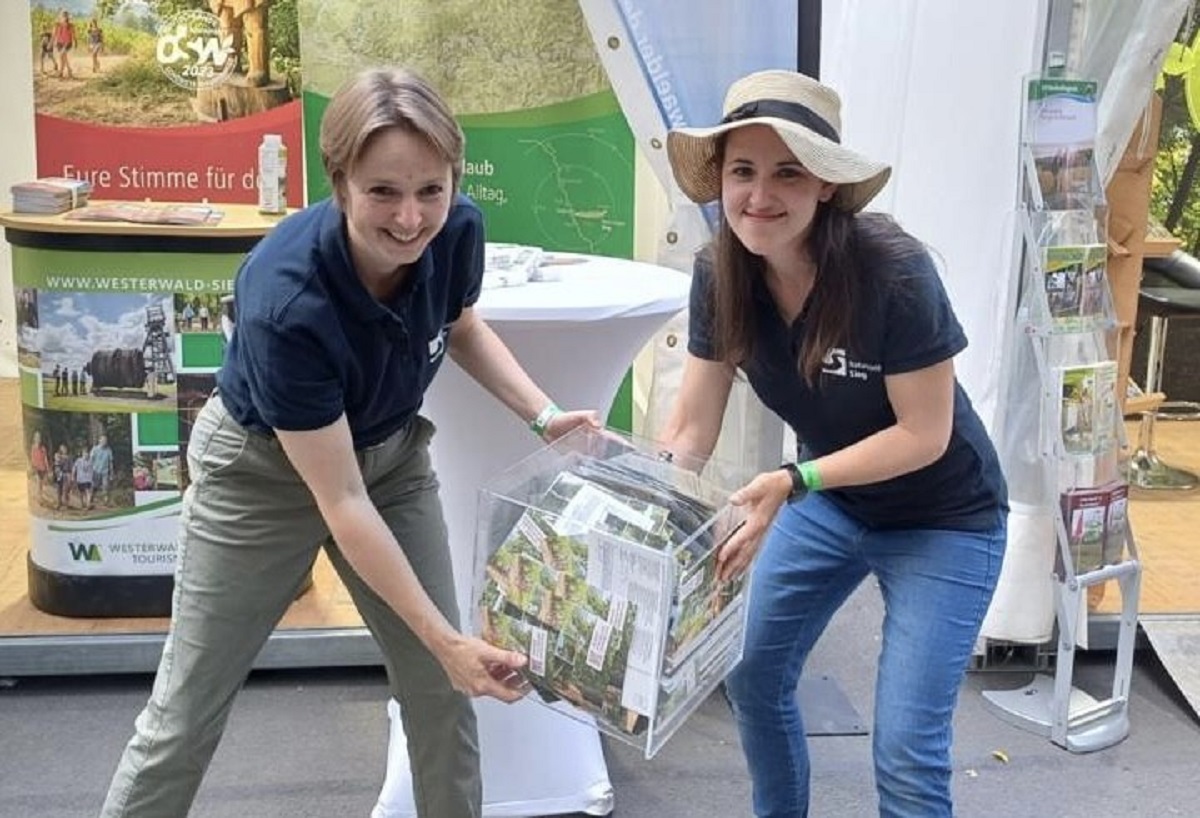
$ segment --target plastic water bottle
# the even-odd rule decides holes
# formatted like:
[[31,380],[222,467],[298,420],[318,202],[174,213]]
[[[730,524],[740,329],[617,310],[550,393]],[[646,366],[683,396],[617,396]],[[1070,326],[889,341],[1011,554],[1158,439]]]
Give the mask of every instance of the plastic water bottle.
[[258,209],[263,214],[281,214],[286,212],[286,171],[287,163],[286,148],[279,134],[265,134],[258,150]]

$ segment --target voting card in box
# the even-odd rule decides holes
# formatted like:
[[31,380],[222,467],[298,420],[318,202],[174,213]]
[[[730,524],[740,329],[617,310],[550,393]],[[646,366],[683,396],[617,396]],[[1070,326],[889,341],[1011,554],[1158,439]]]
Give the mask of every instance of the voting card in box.
[[717,579],[716,557],[721,545],[740,523],[744,512],[728,504],[728,496],[745,482],[746,471],[710,463],[700,476],[682,463],[664,461],[650,444],[607,431],[577,430],[485,483],[480,493],[474,591],[478,632],[489,642],[527,654],[528,664],[523,672],[539,701],[572,717],[595,723],[605,733],[642,749],[651,758],[741,658],[746,609],[746,579],[723,583]]

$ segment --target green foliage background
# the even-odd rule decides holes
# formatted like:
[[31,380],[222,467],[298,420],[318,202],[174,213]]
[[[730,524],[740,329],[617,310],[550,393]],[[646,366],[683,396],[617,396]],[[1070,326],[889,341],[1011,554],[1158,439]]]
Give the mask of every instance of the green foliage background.
[[[445,0],[410,4],[400,15],[395,5],[354,0],[301,0],[299,26],[306,53],[323,55],[322,64],[306,66],[305,89],[330,98],[344,80],[371,66],[403,64],[419,72],[446,98],[457,115],[531,109],[581,97],[610,88],[577,3],[560,0]],[[533,60],[529,51],[536,46],[539,52]]]
[[[1197,176],[1200,171],[1200,135],[1188,109],[1185,93],[1185,76],[1166,76],[1162,91],[1163,109],[1159,143],[1151,192],[1150,212],[1153,219],[1182,241],[1182,249],[1193,255],[1200,255],[1200,197],[1196,188]],[[1181,44],[1193,41],[1200,20],[1186,20],[1176,40]],[[1200,81],[1200,72],[1193,71],[1194,81]]]

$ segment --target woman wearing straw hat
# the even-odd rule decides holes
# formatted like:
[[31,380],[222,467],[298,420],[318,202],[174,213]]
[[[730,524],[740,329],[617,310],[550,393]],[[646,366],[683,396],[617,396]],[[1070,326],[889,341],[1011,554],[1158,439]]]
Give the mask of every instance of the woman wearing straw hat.
[[667,452],[707,457],[713,451],[735,371],[741,368],[761,400],[794,429],[801,444],[797,461],[760,475],[733,496],[747,513],[747,523],[720,553],[722,577],[736,576],[755,560],[744,658],[726,682],[753,780],[754,809],[757,816],[802,816],[808,813],[809,767],[804,728],[794,694],[806,657],[836,610],[869,573],[876,575],[886,607],[877,684],[873,747],[881,816],[951,816],[950,755],[952,717],[959,687],[999,572],[1005,544],[1006,489],[993,446],[954,373],[952,359],[967,343],[926,249],[887,217],[859,212],[885,184],[891,170],[840,145],[839,97],[833,90],[794,72],[768,71],[747,76],[730,86],[719,126],[672,130],[667,147],[675,178],[685,195],[699,203],[721,201],[717,238],[697,256],[692,289],[687,364],[662,442]]

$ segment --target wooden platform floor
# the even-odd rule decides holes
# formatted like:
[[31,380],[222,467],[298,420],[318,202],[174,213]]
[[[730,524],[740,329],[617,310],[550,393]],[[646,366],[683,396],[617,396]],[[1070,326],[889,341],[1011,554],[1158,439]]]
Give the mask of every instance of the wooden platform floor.
[[[1139,609],[1142,614],[1200,614],[1200,489],[1181,492],[1131,490],[1130,519],[1143,568]],[[1170,465],[1200,474],[1200,421],[1173,420],[1156,422],[1154,439],[1155,449],[1160,459]],[[1115,592],[1106,594],[1095,610],[1102,613],[1119,613],[1120,597]],[[1125,429],[1130,442],[1137,440],[1138,424],[1130,421]]]
[[[165,633],[168,623],[167,618],[82,619],[53,616],[36,609],[28,600],[26,561],[29,527],[27,483],[29,476],[27,457],[24,449],[17,379],[0,379],[0,541],[0,638],[34,636],[145,634]],[[314,569],[312,587],[291,606],[279,626],[280,630],[341,629],[362,627],[363,623],[347,592],[323,553]]]

